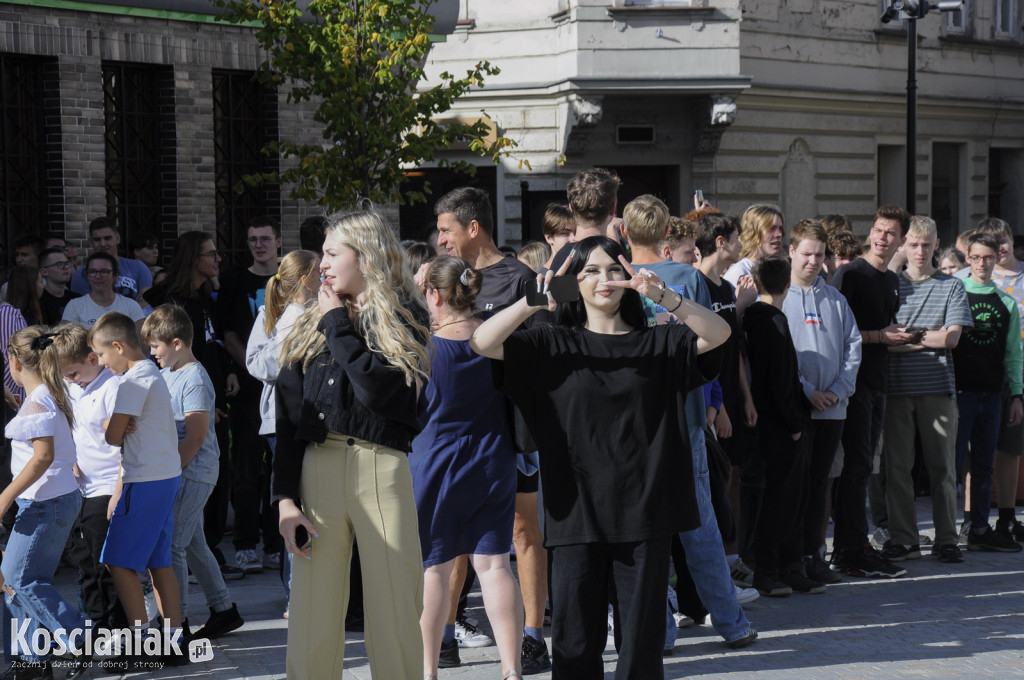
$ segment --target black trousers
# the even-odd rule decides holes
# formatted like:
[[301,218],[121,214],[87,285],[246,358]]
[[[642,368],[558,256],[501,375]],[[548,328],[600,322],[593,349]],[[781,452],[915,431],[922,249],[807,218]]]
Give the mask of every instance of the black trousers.
[[791,433],[781,424],[765,418],[758,421],[758,453],[764,459],[765,483],[756,529],[754,551],[756,560],[755,573],[772,577],[799,564],[802,556],[802,519],[806,502],[805,483],[808,459],[803,435],[798,441],[793,441]]
[[215,430],[218,439],[219,455],[219,475],[213,491],[204,509],[204,534],[207,542],[219,564],[224,565],[226,560],[218,545],[226,533],[227,512],[230,493],[230,458],[229,431],[228,422],[226,418],[216,423]]
[[270,502],[270,486],[271,462],[267,441],[258,434],[261,423],[258,401],[235,399],[230,406],[230,422],[232,442],[231,461],[231,502],[234,513],[234,525],[233,544],[236,550],[257,548],[262,538],[264,553],[277,553],[283,550],[283,542],[279,532],[277,509]]
[[604,680],[604,670],[602,654],[606,645],[610,582],[620,616],[621,646],[614,678],[618,680],[657,680],[663,678],[662,650],[664,642],[670,536],[646,541],[625,543],[592,543],[551,548],[552,559],[551,592],[552,604],[552,680]]
[[110,495],[84,498],[80,514],[71,534],[71,560],[78,566],[80,596],[85,615],[95,623],[96,627],[119,628],[127,626],[127,618],[119,601],[112,577],[100,559],[109,524],[107,513]]
[[811,420],[809,427],[805,428],[804,436],[807,440],[805,446],[809,455],[807,489],[807,501],[803,519],[803,555],[815,555],[823,544],[822,540],[825,517],[826,493],[829,481],[828,474],[831,469],[842,435],[844,427],[844,420]]
[[850,398],[847,410],[847,417],[842,437],[844,452],[843,469],[836,486],[833,506],[835,551],[860,549],[868,540],[868,524],[865,506],[867,499],[867,483],[872,470],[873,456],[879,440],[885,417],[885,392],[868,387],[858,382],[855,393]]

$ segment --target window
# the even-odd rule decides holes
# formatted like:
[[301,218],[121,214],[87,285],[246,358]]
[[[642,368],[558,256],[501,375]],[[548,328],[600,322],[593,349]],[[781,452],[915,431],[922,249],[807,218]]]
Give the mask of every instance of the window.
[[906,145],[897,145],[879,144],[877,148],[877,205],[906,205]]
[[966,165],[964,161],[965,145],[956,143],[943,143],[935,142],[932,146],[932,154],[931,217],[936,221],[939,239],[944,243],[953,243],[957,234],[966,229],[966,203],[961,191],[966,185],[966,178],[962,176]]
[[[9,246],[16,236],[28,232],[41,234],[47,231],[63,232],[62,174],[60,161],[59,88],[56,60],[0,53],[0,247]],[[0,252],[0,267],[5,259]]]
[[973,0],[964,0],[964,4],[962,10],[947,12],[942,12],[944,29],[946,34],[951,35],[969,35],[971,28],[971,18],[973,11]]
[[[241,182],[245,175],[276,171],[278,167],[277,160],[264,154],[262,149],[277,136],[277,93],[262,85],[252,72],[213,70],[216,217],[217,245],[225,260],[225,266],[247,264],[246,226],[248,221],[260,215],[269,215],[280,221],[280,193],[278,185],[265,183],[252,187]],[[243,188],[241,194],[236,189],[241,184]]]
[[102,68],[105,120],[105,176],[107,215],[116,220],[125,247],[133,234],[143,231],[159,235],[161,247],[172,245],[177,236],[177,197],[173,73],[170,68],[117,62],[103,62]]
[[996,11],[994,29],[994,34],[997,39],[1016,39],[1018,36],[1019,25],[1018,14],[1019,0],[995,0]]

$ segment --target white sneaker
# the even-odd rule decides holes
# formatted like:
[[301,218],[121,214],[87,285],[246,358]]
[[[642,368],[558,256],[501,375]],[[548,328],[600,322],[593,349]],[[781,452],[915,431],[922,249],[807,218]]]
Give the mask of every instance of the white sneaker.
[[890,533],[887,527],[877,527],[871,535],[870,540],[871,545],[878,551],[882,551],[890,540]]
[[677,612],[673,614],[677,629],[680,629],[688,627],[694,624],[694,620],[687,616]]
[[489,646],[494,644],[491,638],[477,629],[472,623],[465,619],[455,623],[455,639],[457,640],[459,647],[468,648],[473,648]]
[[236,551],[236,565],[246,574],[255,574],[262,573],[263,569],[263,565],[255,549],[241,549]]
[[755,588],[742,588],[734,585],[737,602],[741,605],[755,601],[759,598],[759,591]]

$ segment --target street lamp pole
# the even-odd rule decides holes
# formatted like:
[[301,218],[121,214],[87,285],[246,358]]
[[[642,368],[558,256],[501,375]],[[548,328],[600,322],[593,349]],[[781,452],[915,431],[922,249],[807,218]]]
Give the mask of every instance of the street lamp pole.
[[916,214],[916,182],[917,98],[916,61],[917,45],[917,20],[926,16],[930,10],[937,9],[942,12],[959,11],[963,8],[964,0],[943,0],[934,5],[925,0],[892,0],[890,5],[883,14],[881,18],[882,23],[887,23],[901,16],[907,20],[908,49],[906,97],[906,202],[905,209],[912,215]]

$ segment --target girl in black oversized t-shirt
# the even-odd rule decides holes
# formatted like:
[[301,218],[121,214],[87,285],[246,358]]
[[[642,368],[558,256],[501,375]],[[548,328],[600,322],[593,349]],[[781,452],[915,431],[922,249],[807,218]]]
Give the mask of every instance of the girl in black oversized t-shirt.
[[[558,273],[579,279],[580,300],[547,307],[558,312],[559,324],[512,332],[541,307],[530,307],[524,298],[483,323],[472,336],[471,347],[480,354],[503,361],[495,364],[496,382],[520,408],[539,447],[546,516],[546,546],[552,550],[553,678],[602,678],[609,578],[622,613],[622,638],[617,677],[661,678],[664,611],[671,535],[700,525],[694,494],[679,496],[679,489],[692,488],[692,467],[684,408],[686,393],[715,376],[717,353],[704,354],[722,344],[729,335],[728,325],[712,312],[678,295],[647,270],[633,271],[615,241],[599,235],[582,240]],[[648,328],[643,311],[641,294],[670,310],[682,323]]]

